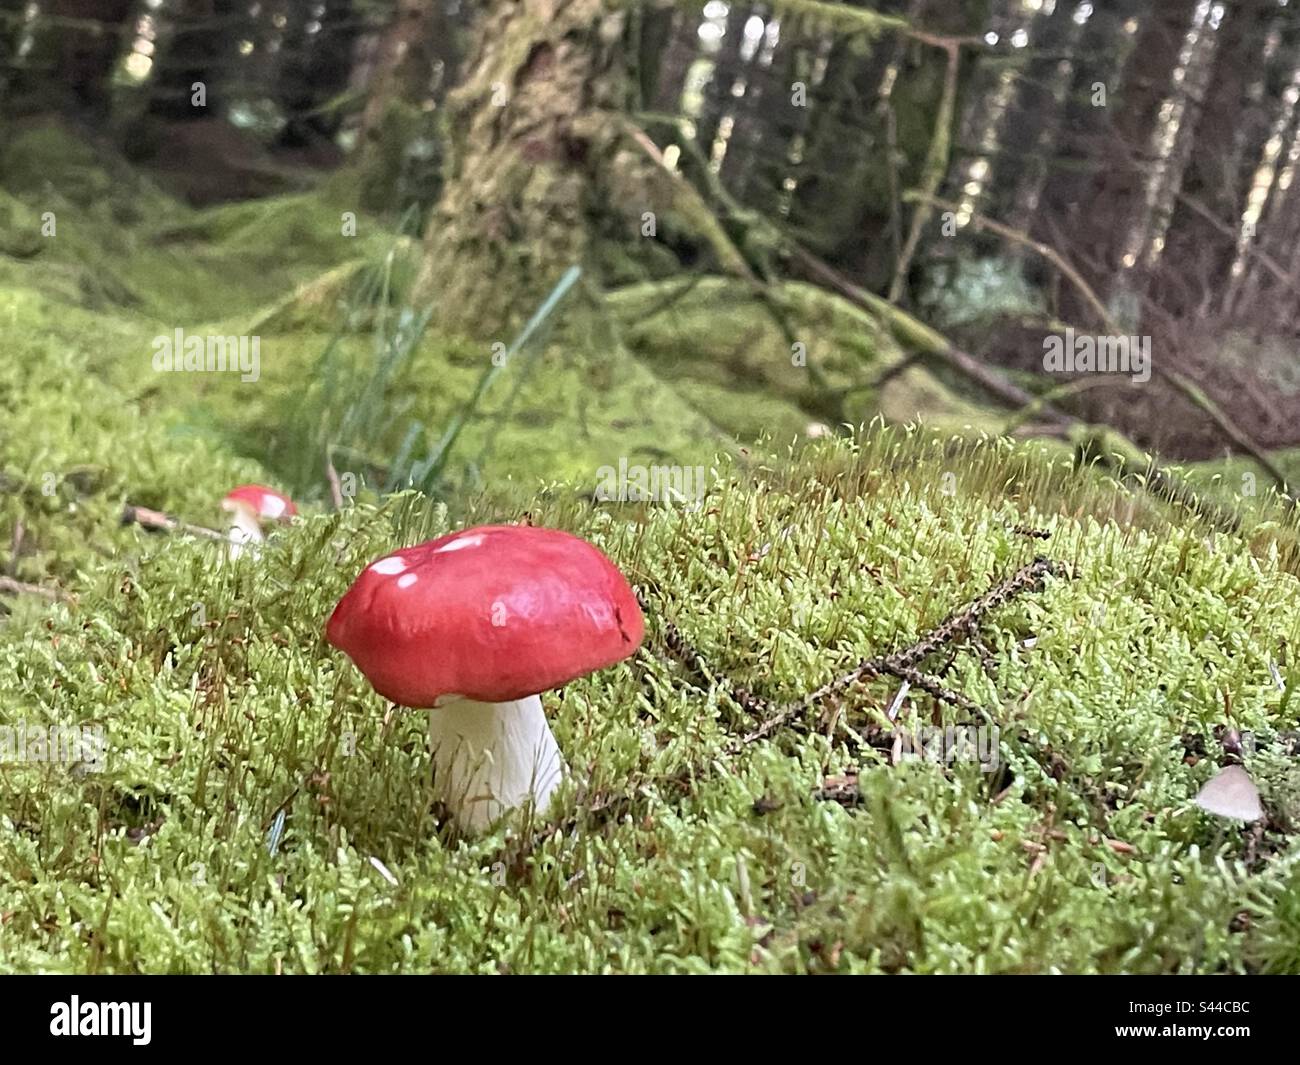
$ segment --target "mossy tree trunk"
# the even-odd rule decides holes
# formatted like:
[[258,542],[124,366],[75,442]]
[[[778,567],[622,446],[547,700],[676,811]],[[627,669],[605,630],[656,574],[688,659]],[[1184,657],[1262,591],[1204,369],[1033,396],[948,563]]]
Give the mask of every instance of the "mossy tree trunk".
[[624,108],[628,74],[625,47],[625,7],[614,0],[486,0],[466,59],[462,84],[448,99],[445,117],[450,152],[443,195],[428,224],[420,294],[433,300],[443,327],[498,340],[528,316],[569,266],[588,262],[597,229],[612,211],[639,217],[646,200],[623,181],[646,163],[627,141],[619,114]]
[[434,0],[399,0],[391,21],[380,38],[361,123],[361,138],[364,144],[370,145],[379,137],[387,112],[396,104],[414,100],[421,88],[427,88],[429,63],[426,55],[429,38],[434,31],[445,33],[450,30]]

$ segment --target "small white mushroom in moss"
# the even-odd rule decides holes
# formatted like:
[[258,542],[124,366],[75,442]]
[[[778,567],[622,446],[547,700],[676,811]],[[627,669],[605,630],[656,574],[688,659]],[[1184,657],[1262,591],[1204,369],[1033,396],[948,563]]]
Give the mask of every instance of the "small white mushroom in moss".
[[1258,789],[1244,768],[1230,764],[1213,777],[1201,788],[1194,801],[1197,806],[1206,811],[1221,817],[1249,822],[1259,820],[1265,816]]

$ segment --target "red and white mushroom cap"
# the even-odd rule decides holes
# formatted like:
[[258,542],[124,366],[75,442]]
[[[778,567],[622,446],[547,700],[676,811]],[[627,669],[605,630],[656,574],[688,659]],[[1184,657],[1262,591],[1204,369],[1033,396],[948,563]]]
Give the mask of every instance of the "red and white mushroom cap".
[[592,544],[562,531],[526,526],[477,526],[386,555],[367,566],[335,608],[326,628],[327,641],[347,654],[383,696],[406,707],[431,708],[456,697],[497,704],[544,692],[624,659],[636,651],[644,636],[644,621],[634,593],[615,565]]
[[297,514],[297,508],[289,497],[268,487],[255,484],[246,484],[233,489],[223,498],[222,507],[230,511],[241,506],[251,509],[258,518],[264,520],[287,520]]

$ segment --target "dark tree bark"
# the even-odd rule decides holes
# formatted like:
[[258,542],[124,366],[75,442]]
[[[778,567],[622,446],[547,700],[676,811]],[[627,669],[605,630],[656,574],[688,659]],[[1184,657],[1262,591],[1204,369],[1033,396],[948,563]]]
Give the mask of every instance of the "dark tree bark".
[[31,26],[35,32],[34,47],[20,60],[18,53],[25,3],[15,0],[0,0],[0,83],[6,87],[6,95],[17,99],[21,110],[78,112],[99,118],[109,110],[112,69],[125,47],[130,20],[137,0],[46,0]]
[[[150,88],[150,113],[159,117],[178,120],[219,117],[224,111],[224,91],[233,74],[237,55],[236,44],[247,25],[246,5],[239,0],[177,0],[166,9],[172,32],[161,42]],[[203,85],[204,107],[193,103],[196,83]]]
[[1288,155],[1300,137],[1300,110],[1288,94],[1300,80],[1300,27],[1289,14],[1274,9],[1270,36],[1274,37],[1271,59],[1248,89],[1247,96],[1255,104],[1258,120],[1248,136],[1240,171],[1242,187],[1249,193],[1257,179],[1269,153],[1266,141],[1277,135],[1282,142],[1259,213],[1257,232],[1234,253],[1232,277],[1223,298],[1223,311],[1236,318],[1258,326],[1270,321],[1291,326],[1287,311],[1293,300],[1292,288],[1274,275],[1254,252],[1267,256],[1276,264],[1284,264],[1293,285],[1300,277],[1300,260],[1295,259],[1296,213],[1300,192],[1294,179],[1286,189],[1279,179],[1289,166]]
[[1000,127],[997,159],[993,163],[994,180],[987,213],[1017,228],[1026,228],[1040,197],[1048,171],[1050,155],[1056,149],[1073,66],[1071,55],[1080,31],[1071,3],[1059,2],[1049,16],[1040,15],[1030,42],[1032,53],[1018,77],[1014,99]]
[[71,97],[75,107],[96,115],[102,115],[110,109],[110,79],[114,65],[123,51],[128,20],[134,8],[134,0],[54,0],[49,11],[52,15],[77,21],[54,31],[58,38],[56,80]]
[[[887,110],[882,104],[881,90],[890,65],[901,60],[906,46],[897,34],[868,42],[861,38],[836,41],[830,54],[826,75],[810,109],[807,141],[800,164],[793,171],[798,182],[790,204],[789,221],[804,243],[874,291],[888,282],[897,248],[892,230],[894,202],[889,175],[890,141]],[[912,18],[920,13],[914,0],[884,0],[870,6],[876,12]]]
[[[1109,135],[1099,143],[1089,185],[1071,206],[1069,231],[1074,234],[1068,254],[1102,296],[1115,292],[1125,281],[1128,245],[1146,210],[1146,185],[1153,160],[1151,145],[1160,120],[1161,107],[1174,89],[1173,75],[1199,0],[1167,0],[1154,6],[1141,22],[1126,58],[1117,91],[1108,94],[1106,112],[1110,119]],[[1071,291],[1065,296],[1067,317],[1085,321],[1086,310],[1078,294]]]
[[[654,67],[654,83],[644,82],[644,102],[651,111],[667,114],[677,114],[680,109],[681,96],[690,67],[698,55],[698,17],[676,8],[661,8],[654,17],[654,24],[669,23],[663,44]],[[643,62],[643,74],[649,65]]]
[[[1071,82],[1063,109],[1060,133],[1034,219],[1032,235],[1051,244],[1063,241],[1076,231],[1081,215],[1081,207],[1100,161],[1113,151],[1113,112],[1122,105],[1117,95],[1121,69],[1131,46],[1124,24],[1146,6],[1141,0],[1118,0],[1113,4],[1097,6],[1085,25],[1072,54]],[[1092,102],[1095,84],[1105,86],[1108,106],[1098,107]]]
[[323,138],[332,139],[337,133],[343,119],[339,109],[321,111],[322,107],[346,91],[349,83],[355,46],[361,30],[361,21],[353,10],[352,0],[325,0],[319,19],[319,28],[313,35],[307,32],[308,18],[299,17],[290,24],[283,48],[284,54],[278,80],[278,95],[287,120],[280,142],[290,146],[306,145]]
[[11,96],[18,90],[21,80],[18,52],[26,0],[0,0],[0,102],[8,109]]
[[411,99],[418,94],[418,84],[422,76],[427,81],[429,65],[426,46],[437,17],[437,0],[399,0],[393,20],[380,39],[361,124],[362,142],[371,142],[377,137],[386,114],[394,103]]
[[[767,68],[756,62],[749,65],[744,96],[732,102],[731,116],[734,122],[721,169],[724,186],[747,205],[775,216],[789,200],[789,191],[784,184],[795,168],[791,155],[797,140],[806,132],[811,111],[824,105],[824,98],[811,82],[819,40],[805,36],[801,20],[787,19],[782,26],[781,40]],[[803,84],[804,100],[798,106],[794,101],[794,83]]]
[[1227,5],[1217,55],[1195,128],[1195,147],[1183,177],[1182,199],[1175,208],[1164,258],[1165,265],[1153,294],[1168,312],[1180,316],[1208,309],[1207,298],[1217,293],[1228,274],[1236,251],[1236,229],[1244,211],[1257,158],[1245,163],[1248,146],[1262,146],[1268,136],[1268,115],[1260,108],[1251,106],[1250,91],[1268,31],[1270,0],[1242,0]]

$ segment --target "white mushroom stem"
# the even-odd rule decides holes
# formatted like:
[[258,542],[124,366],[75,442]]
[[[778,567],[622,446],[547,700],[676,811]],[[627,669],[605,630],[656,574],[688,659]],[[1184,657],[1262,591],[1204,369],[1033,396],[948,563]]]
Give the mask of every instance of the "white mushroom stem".
[[540,697],[533,695],[520,700],[496,703],[457,699],[429,711],[435,789],[463,831],[480,831],[507,811],[531,802],[538,815],[545,812],[551,796],[566,774],[565,763],[545,717]]
[[[257,543],[263,540],[260,521],[256,513],[249,507],[241,502],[228,502],[222,505],[230,513],[228,537],[230,542],[229,555],[231,560],[238,559],[248,545]],[[248,548],[252,553],[256,554],[256,548]]]

